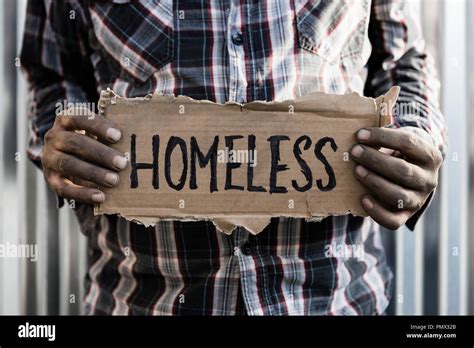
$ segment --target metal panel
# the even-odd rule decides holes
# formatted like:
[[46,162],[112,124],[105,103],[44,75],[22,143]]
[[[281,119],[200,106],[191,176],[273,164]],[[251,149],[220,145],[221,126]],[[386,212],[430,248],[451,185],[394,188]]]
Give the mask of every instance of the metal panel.
[[442,99],[443,109],[450,134],[447,155],[442,171],[443,179],[441,185],[441,193],[443,200],[441,206],[440,266],[440,314],[467,314],[467,267],[468,263],[467,254],[467,206],[468,178],[467,124],[466,46],[466,2],[462,0],[451,0],[442,2],[443,9],[442,13],[443,29],[442,33],[443,45],[443,58],[442,63],[443,69],[442,80],[444,93]]
[[[469,101],[468,110],[474,110],[474,0],[469,0],[467,3],[467,57],[466,76],[468,80],[468,99]],[[471,226],[474,226],[474,178],[474,137],[470,135],[469,152],[470,171],[469,178],[469,185],[470,189],[468,194],[469,208],[468,237],[470,241],[469,246],[470,252],[474,251],[474,228]],[[469,313],[474,315],[474,257],[471,256],[469,265],[468,274],[470,277],[470,282],[468,294],[470,305]],[[469,134],[474,134],[474,123],[472,115],[469,115],[468,119],[469,129]]]
[[[4,35],[5,32],[16,33],[16,7],[13,1],[1,1],[0,6],[0,29],[3,35],[0,40],[0,60],[2,81],[1,102],[1,129],[1,148],[0,152],[1,168],[0,177],[2,181],[2,198],[1,244],[11,243],[16,246],[21,240],[18,215],[20,206],[19,196],[17,190],[17,181],[24,178],[22,169],[26,164],[24,158],[19,161],[14,160],[17,152],[16,139],[16,105],[15,101],[16,83],[15,59],[16,53],[16,35]],[[2,293],[2,313],[9,314],[18,314],[20,310],[20,279],[21,261],[16,258],[0,258],[2,282],[3,286]]]
[[396,315],[419,315],[423,314],[423,281],[424,231],[423,222],[422,220],[417,223],[415,231],[411,231],[405,227],[399,229],[396,233],[396,302]]

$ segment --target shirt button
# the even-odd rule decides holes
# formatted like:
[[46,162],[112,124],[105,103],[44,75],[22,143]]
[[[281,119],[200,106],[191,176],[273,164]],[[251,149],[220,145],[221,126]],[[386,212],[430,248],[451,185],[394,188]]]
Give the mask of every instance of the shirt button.
[[244,40],[243,41],[243,37],[242,33],[238,32],[234,32],[236,33],[232,34],[232,38],[231,38],[233,43],[238,46],[242,45]]
[[246,242],[241,246],[241,250],[243,254],[249,256],[247,255],[251,255],[252,251],[252,249],[249,243],[250,242]]

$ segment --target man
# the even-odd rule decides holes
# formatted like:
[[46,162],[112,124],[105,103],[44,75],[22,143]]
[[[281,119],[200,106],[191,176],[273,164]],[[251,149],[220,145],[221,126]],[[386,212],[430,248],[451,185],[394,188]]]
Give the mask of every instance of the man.
[[[86,278],[85,306],[88,314],[190,314],[194,315],[383,314],[389,304],[392,290],[392,274],[387,265],[378,224],[394,230],[406,223],[412,228],[436,186],[444,141],[444,123],[438,107],[438,84],[431,59],[425,53],[416,13],[408,0],[307,1],[303,0],[122,1],[29,1],[21,61],[27,72],[32,98],[32,136],[29,156],[43,169],[46,181],[59,196],[84,203],[76,210],[82,229],[89,242],[89,267]],[[97,102],[99,91],[110,87],[122,96],[131,97],[157,92],[188,96],[222,103],[229,101],[245,103],[257,100],[287,100],[315,91],[339,94],[355,91],[370,96],[383,94],[393,85],[402,86],[393,129],[362,129],[357,134],[358,144],[351,150],[352,159],[358,163],[354,174],[372,193],[361,201],[370,218],[348,216],[330,217],[319,223],[309,223],[299,219],[273,219],[271,225],[256,237],[240,228],[230,236],[217,232],[210,222],[163,222],[152,228],[128,222],[116,216],[93,216],[91,204],[102,202],[105,197],[97,186],[115,186],[118,180],[117,173],[127,165],[125,158],[107,145],[120,140],[121,132],[111,121],[98,116],[57,116],[56,107],[64,102]],[[328,245],[339,247],[364,246],[364,257],[360,259],[327,254]]]

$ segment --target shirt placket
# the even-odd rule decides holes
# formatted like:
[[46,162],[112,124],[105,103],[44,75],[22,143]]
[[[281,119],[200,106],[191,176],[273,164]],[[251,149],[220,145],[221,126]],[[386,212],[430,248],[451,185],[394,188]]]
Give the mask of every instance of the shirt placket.
[[227,15],[227,30],[226,37],[227,47],[229,54],[229,82],[228,101],[231,102],[243,103],[247,101],[247,83],[245,45],[244,33],[245,23],[245,15],[241,1],[232,0],[230,3],[226,11]]
[[[243,103],[248,102],[247,93],[249,83],[252,79],[251,72],[247,69],[250,65],[248,51],[246,56],[246,50],[251,49],[249,40],[249,35],[246,35],[248,28],[250,18],[247,17],[247,1],[235,0],[231,0],[228,8],[226,12],[227,16],[227,32],[226,37],[229,56],[229,82],[228,101],[232,102]],[[246,310],[249,315],[264,314],[265,310],[261,304],[257,284],[257,277],[256,266],[255,247],[252,243],[249,232],[245,228],[239,227],[233,232],[234,256],[237,259],[240,273],[240,282],[242,290],[242,295]]]
[[245,228],[239,227],[234,231],[232,236],[234,245],[234,257],[237,259],[240,273],[240,283],[242,290],[242,296],[246,311],[248,315],[260,315],[264,314],[264,309],[259,305],[260,303],[256,277],[255,264],[256,260],[254,258],[255,248],[252,244],[249,238],[250,234]]

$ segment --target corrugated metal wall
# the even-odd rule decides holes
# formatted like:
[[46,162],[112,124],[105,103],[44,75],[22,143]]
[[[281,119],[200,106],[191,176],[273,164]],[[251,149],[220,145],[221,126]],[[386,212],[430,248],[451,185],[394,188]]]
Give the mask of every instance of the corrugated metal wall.
[[17,64],[17,58],[20,48],[26,1],[0,0],[0,67],[2,75],[0,133],[0,198],[1,209],[0,216],[0,243],[23,244],[38,244],[38,262],[32,262],[28,259],[0,259],[0,314],[76,314],[81,312],[82,278],[85,273],[85,238],[81,235],[73,212],[67,207],[57,211],[55,197],[46,187],[42,174],[25,156],[28,134],[25,101],[27,97],[26,86]]
[[[474,126],[467,111],[474,109],[474,0],[412,0],[422,11],[422,24],[429,47],[437,59],[443,84],[442,104],[450,132],[450,144],[437,197],[414,234],[402,228],[399,232],[386,232],[384,236],[388,255],[396,274],[395,296],[388,312],[399,314],[474,314],[474,296],[468,297],[474,289],[474,258],[469,258],[469,251],[474,252],[474,238],[472,226],[474,222],[474,209],[471,204],[474,200],[474,178],[468,176],[469,165],[474,170],[474,136]],[[70,209],[66,207],[58,211],[55,206],[55,198],[47,189],[41,173],[26,159],[25,150],[27,142],[26,100],[26,87],[19,70],[16,58],[19,51],[26,1],[0,0],[0,75],[2,79],[0,98],[0,227],[0,244],[37,244],[39,249],[38,262],[23,258],[0,258],[0,314],[76,314],[81,312],[82,280],[85,270],[85,240]]]

